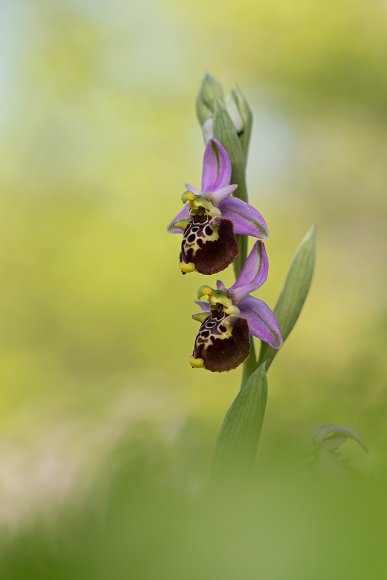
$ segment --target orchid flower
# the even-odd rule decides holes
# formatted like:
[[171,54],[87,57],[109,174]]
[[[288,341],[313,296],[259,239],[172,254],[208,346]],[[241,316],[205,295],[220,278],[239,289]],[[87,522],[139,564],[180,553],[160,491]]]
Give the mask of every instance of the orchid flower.
[[239,251],[235,236],[237,234],[253,236],[264,239],[268,237],[268,230],[265,220],[257,210],[242,200],[231,195],[239,186],[230,183],[232,171],[232,165],[229,155],[221,143],[215,139],[210,139],[206,146],[204,154],[201,193],[190,184],[186,184],[186,190],[181,197],[185,208],[169,223],[168,232],[183,234],[180,256],[180,268],[183,274],[195,271],[205,274],[213,274],[221,271],[231,264],[238,255]]
[[[274,315],[266,303],[250,295],[266,281],[268,273],[268,261],[264,243],[257,240],[236,281],[228,290],[221,281],[217,281],[217,290],[203,285],[198,292],[198,305],[202,308],[202,312],[193,315],[193,318],[201,323],[195,342],[192,356],[189,361],[192,367],[199,368],[205,368],[214,372],[228,371],[237,367],[250,355],[250,336],[255,336],[276,349],[280,348],[283,341],[281,331]],[[199,300],[204,297],[208,298],[208,303]]]

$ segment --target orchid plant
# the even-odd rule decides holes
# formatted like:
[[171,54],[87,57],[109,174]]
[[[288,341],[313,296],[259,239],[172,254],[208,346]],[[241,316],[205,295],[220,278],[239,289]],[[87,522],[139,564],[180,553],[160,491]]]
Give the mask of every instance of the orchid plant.
[[[218,437],[214,461],[214,476],[244,475],[253,465],[265,412],[267,396],[267,369],[294,326],[309,291],[314,265],[314,228],[309,232],[302,242],[291,265],[285,284],[273,312],[265,302],[251,295],[267,280],[269,263],[264,243],[268,237],[268,227],[262,215],[248,201],[246,178],[247,157],[252,124],[252,111],[239,89],[234,89],[228,97],[224,98],[222,86],[214,79],[206,74],[197,99],[197,112],[205,142],[201,187],[200,191],[188,183],[181,197],[184,207],[168,225],[168,232],[182,234],[179,263],[182,274],[194,272],[209,275],[220,272],[233,263],[237,281],[228,288],[218,279],[216,289],[204,284],[199,288],[197,303],[202,311],[192,316],[200,325],[189,362],[193,368],[202,368],[214,372],[229,371],[244,363],[241,389],[226,415]],[[258,238],[247,258],[248,237]],[[257,358],[253,336],[261,340],[261,349]]]

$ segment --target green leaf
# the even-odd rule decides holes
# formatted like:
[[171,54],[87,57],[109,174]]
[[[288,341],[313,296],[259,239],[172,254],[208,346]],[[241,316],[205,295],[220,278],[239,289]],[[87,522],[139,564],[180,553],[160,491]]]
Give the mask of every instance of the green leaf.
[[[298,248],[292,262],[284,285],[274,310],[278,322],[281,329],[284,341],[286,340],[293,328],[300,314],[309,291],[313,275],[315,260],[315,226],[313,226],[305,236]],[[278,351],[265,343],[262,343],[259,359],[259,365],[267,360],[270,365]]]
[[253,466],[261,432],[267,399],[267,391],[266,364],[262,364],[248,379],[233,402],[226,415],[219,433],[216,446],[213,465],[213,479],[217,481],[228,480],[235,478],[242,478],[248,476]]
[[314,446],[319,450],[335,450],[348,439],[351,439],[359,444],[362,449],[366,452],[368,452],[366,445],[363,439],[357,431],[349,427],[333,424],[326,424],[315,428],[312,433],[312,441]]

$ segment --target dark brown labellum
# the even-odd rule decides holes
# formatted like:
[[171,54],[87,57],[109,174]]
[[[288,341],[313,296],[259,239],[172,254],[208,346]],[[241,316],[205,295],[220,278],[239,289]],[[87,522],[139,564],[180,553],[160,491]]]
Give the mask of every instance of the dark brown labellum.
[[203,359],[204,367],[209,370],[215,372],[220,372],[229,371],[240,365],[249,355],[250,351],[249,330],[248,325],[246,320],[238,316],[228,316],[223,313],[212,315],[202,323],[195,341],[193,357]]
[[235,237],[233,225],[231,221],[225,218],[217,217],[212,219],[203,215],[201,216],[193,216],[190,222],[186,228],[183,235],[180,257],[180,263],[193,263],[197,271],[203,274],[210,275],[222,271],[235,260],[239,253],[239,249]]

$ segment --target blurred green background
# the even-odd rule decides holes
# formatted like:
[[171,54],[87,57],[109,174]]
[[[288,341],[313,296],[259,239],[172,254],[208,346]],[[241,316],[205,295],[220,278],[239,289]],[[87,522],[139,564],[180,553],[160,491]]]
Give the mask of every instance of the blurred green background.
[[[386,251],[387,186],[387,4],[381,0],[308,0],[171,1],[3,0],[0,10],[0,200],[0,349],[1,391],[0,488],[1,578],[12,578],[263,578],[382,578],[382,550],[374,536],[382,530],[383,484],[386,465],[387,362]],[[166,223],[180,210],[185,181],[200,185],[203,140],[194,113],[194,101],[205,71],[219,78],[227,93],[237,82],[254,110],[254,124],[248,169],[249,197],[266,218],[272,235],[267,245],[270,262],[269,280],[259,295],[273,308],[297,244],[313,222],[318,228],[317,267],[310,295],[300,320],[270,372],[268,408],[260,447],[256,489],[223,504],[206,492],[212,452],[218,428],[239,387],[240,371],[217,375],[191,369],[187,363],[198,324],[190,319],[200,276],[181,276],[178,266],[179,237],[165,234]],[[310,433],[316,425],[333,422],[352,426],[363,435],[371,452],[367,455],[348,442],[348,451],[365,487],[346,482],[333,491],[331,482],[306,491],[298,467],[312,451]],[[232,280],[232,268],[222,275],[226,284]]]

